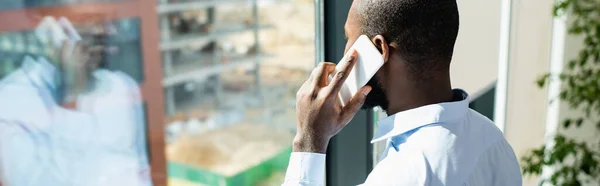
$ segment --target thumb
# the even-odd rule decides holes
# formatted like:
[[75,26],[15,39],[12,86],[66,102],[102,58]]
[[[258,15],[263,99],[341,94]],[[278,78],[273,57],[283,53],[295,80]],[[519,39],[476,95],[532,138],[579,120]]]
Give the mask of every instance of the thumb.
[[367,96],[372,89],[370,86],[365,86],[360,89],[343,108],[341,114],[341,118],[343,122],[344,126],[345,125],[350,122],[350,121],[363,105],[365,101]]

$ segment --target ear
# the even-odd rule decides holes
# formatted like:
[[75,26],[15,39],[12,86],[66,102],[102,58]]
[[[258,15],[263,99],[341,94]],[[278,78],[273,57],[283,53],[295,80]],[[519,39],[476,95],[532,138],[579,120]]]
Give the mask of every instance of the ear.
[[384,60],[384,62],[387,62],[389,59],[389,52],[390,52],[389,48],[389,44],[382,35],[376,35],[373,39],[372,37],[372,41],[374,44],[380,51]]

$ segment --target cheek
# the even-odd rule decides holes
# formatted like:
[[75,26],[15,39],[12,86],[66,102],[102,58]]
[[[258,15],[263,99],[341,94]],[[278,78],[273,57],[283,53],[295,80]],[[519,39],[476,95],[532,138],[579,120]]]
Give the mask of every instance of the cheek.
[[387,85],[388,73],[387,69],[389,69],[388,67],[388,63],[385,63],[377,72],[375,75],[377,78],[379,82],[382,86]]
[[348,40],[345,47],[344,54],[346,54],[350,49],[351,48],[353,43],[355,42],[353,41]]
[[352,46],[348,43],[347,43],[344,50],[344,54],[346,54],[350,48]]

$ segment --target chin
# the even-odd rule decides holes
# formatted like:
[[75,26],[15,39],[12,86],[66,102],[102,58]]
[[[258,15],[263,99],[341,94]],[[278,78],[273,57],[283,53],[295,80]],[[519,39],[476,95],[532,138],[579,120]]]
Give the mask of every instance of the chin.
[[368,109],[373,108],[378,106],[387,111],[389,103],[386,93],[385,89],[384,89],[376,78],[372,78],[367,84],[368,85],[372,87],[372,88],[371,92],[367,95],[365,102],[362,107],[364,109]]

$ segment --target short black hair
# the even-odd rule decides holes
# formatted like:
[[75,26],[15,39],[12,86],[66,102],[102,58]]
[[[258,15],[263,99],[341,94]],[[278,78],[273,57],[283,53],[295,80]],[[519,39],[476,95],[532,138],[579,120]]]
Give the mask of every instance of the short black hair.
[[437,70],[448,69],[452,56],[459,28],[459,14],[456,0],[360,0],[357,13],[361,16],[360,22],[362,33],[372,38],[377,35],[381,35],[386,39],[388,43],[395,43],[398,45],[397,50],[407,62],[409,68],[413,71],[419,74],[428,70]]

